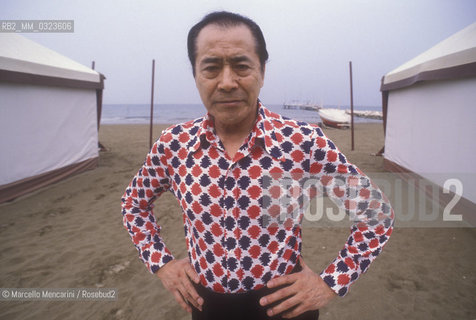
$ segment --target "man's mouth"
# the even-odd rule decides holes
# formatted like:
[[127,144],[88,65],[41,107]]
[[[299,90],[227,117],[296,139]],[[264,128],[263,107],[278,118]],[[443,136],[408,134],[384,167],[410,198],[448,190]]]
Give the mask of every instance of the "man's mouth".
[[242,100],[219,100],[221,101],[217,101],[216,103],[222,105],[231,105],[229,106],[235,105],[241,103]]

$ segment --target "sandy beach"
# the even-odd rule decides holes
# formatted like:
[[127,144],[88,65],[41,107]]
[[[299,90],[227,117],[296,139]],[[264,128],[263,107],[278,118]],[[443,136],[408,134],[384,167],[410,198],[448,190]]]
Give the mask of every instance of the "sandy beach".
[[[150,274],[139,259],[128,234],[122,224],[120,199],[127,185],[143,161],[148,150],[148,125],[103,125],[100,129],[99,139],[108,151],[101,152],[99,167],[0,206],[0,288],[117,288],[118,298],[114,301],[0,301],[0,319],[190,319],[189,315],[183,311],[154,275]],[[383,252],[344,298],[337,298],[321,311],[321,319],[476,319],[476,229],[457,225],[423,228],[400,226],[397,221],[395,230]],[[323,129],[349,160],[371,176],[383,173],[383,158],[373,155],[384,145],[383,126],[377,123],[360,123],[356,125],[355,151],[350,150],[350,130]],[[303,254],[307,264],[318,273],[334,259],[347,237],[349,230],[341,226],[321,226],[313,224],[304,226],[304,243]],[[181,214],[175,199],[169,192],[156,202],[155,212],[163,228],[163,237],[176,257],[186,257]],[[154,129],[155,139],[166,126],[157,124]]]

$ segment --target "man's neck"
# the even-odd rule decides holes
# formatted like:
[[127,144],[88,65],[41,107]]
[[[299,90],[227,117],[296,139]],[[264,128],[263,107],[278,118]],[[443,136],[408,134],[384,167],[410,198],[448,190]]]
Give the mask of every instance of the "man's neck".
[[251,121],[247,121],[247,123],[241,123],[237,125],[233,126],[222,126],[219,124],[215,123],[215,130],[227,153],[230,158],[233,159],[236,153],[242,145],[249,134],[255,125],[256,117]]

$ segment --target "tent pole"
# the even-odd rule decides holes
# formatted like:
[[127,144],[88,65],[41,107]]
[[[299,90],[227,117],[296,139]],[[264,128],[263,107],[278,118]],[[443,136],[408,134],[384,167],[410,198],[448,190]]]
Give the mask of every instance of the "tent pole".
[[354,151],[354,120],[353,101],[353,91],[352,72],[352,61],[349,61],[350,81],[350,97],[351,117],[351,150]]
[[[99,133],[101,117],[102,110],[103,92],[104,84],[103,86],[104,77],[101,73],[100,75],[100,79],[102,88],[100,89],[96,89],[96,93],[97,113],[97,130]],[[106,147],[99,141],[98,142],[98,146],[101,152],[102,151],[107,151]],[[91,69],[95,70],[95,61],[93,60],[91,64]]]
[[151,84],[152,82],[151,89],[151,97],[150,116],[150,121],[149,148],[150,150],[152,147],[153,127],[153,118],[154,90],[155,67],[155,59],[153,59],[152,62],[152,79]]

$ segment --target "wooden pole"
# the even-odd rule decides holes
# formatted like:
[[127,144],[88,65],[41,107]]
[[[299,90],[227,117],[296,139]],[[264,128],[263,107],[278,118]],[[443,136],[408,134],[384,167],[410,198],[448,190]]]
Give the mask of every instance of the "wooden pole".
[[154,88],[155,68],[155,59],[153,59],[152,62],[152,68],[151,95],[150,117],[150,126],[149,145],[149,149],[153,148],[152,147],[153,131],[153,118],[154,98]]
[[352,61],[349,61],[350,81],[350,97],[351,117],[351,150],[354,151],[354,120],[353,101],[353,90],[352,71]]

